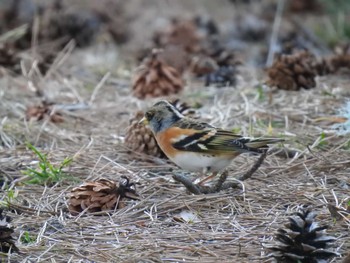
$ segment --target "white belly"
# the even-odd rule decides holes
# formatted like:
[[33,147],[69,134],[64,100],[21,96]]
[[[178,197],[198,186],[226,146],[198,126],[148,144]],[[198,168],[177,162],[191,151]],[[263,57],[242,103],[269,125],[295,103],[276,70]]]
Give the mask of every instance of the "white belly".
[[182,168],[189,171],[198,172],[202,172],[206,167],[211,172],[217,172],[222,170],[230,164],[233,158],[232,156],[223,157],[225,156],[215,157],[211,155],[207,154],[194,153],[190,152],[182,152],[182,154],[178,154],[175,158],[170,158],[173,162]]

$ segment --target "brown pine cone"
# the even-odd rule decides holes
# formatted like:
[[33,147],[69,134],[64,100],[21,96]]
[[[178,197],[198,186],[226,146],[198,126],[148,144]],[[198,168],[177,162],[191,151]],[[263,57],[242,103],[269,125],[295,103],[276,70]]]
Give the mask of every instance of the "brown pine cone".
[[314,62],[313,66],[317,74],[321,76],[334,73],[342,69],[346,69],[349,70],[350,68],[350,44],[345,44],[347,45],[336,47],[335,52],[335,54],[330,56],[330,57],[323,58],[319,60]]
[[186,52],[191,53],[195,53],[199,51],[200,47],[200,37],[197,31],[198,29],[194,21],[192,20],[182,20],[172,19],[172,25],[167,30],[156,32],[153,38],[155,45],[159,47],[165,47],[169,45],[176,45],[183,48]]
[[289,90],[298,90],[302,88],[308,89],[316,87],[316,83],[315,79],[316,75],[315,69],[313,66],[315,61],[315,57],[307,51],[303,51],[292,55],[281,55],[276,58],[273,64],[267,71],[269,77],[268,84],[271,86],[275,86],[280,89]]
[[163,52],[161,52],[158,56],[161,61],[165,64],[170,66],[174,68],[181,74],[185,71],[189,64],[189,56],[187,52],[182,48],[176,45],[169,45],[165,47]]
[[26,116],[26,121],[33,120],[39,121],[44,119],[45,118],[49,118],[50,121],[54,123],[60,123],[64,121],[63,117],[60,112],[56,112],[52,113],[53,108],[53,104],[49,103],[48,103],[44,101],[41,105],[31,106],[27,107],[25,114]]
[[350,43],[343,46],[337,47],[335,53],[336,51],[336,55],[332,56],[329,60],[329,62],[331,66],[333,72],[337,71],[342,68],[345,68],[350,69]]
[[217,86],[235,86],[237,81],[236,79],[238,71],[237,68],[238,62],[233,62],[233,57],[227,53],[222,53],[223,56],[219,55],[219,53],[217,57],[203,56],[194,57],[192,60],[190,69],[193,74],[197,77],[204,77],[205,81],[205,86],[210,86],[208,85],[214,84]]
[[216,61],[210,57],[205,55],[201,55],[192,58],[190,69],[193,74],[197,77],[200,77],[211,73],[214,72],[219,69],[219,67]]
[[129,179],[124,176],[125,182],[121,182],[117,183],[113,181],[105,179],[100,179],[96,181],[91,182],[87,182],[78,187],[73,188],[69,196],[69,204],[68,209],[72,215],[77,215],[86,209],[90,213],[105,211],[109,211],[120,208],[124,207],[125,205],[123,202],[126,197],[133,200],[137,200],[139,199],[134,186],[134,183],[130,183]]
[[3,253],[7,253],[11,252],[11,253],[15,252],[19,252],[19,250],[16,246],[13,240],[12,234],[14,230],[8,226],[8,225],[11,220],[11,218],[7,216],[2,214],[4,209],[0,209],[0,252]]
[[295,13],[309,12],[313,12],[317,13],[321,11],[323,9],[321,1],[317,0],[310,0],[306,1],[302,0],[293,0],[288,2],[288,10]]
[[179,73],[172,67],[167,65],[158,58],[159,50],[155,49],[152,52],[152,56],[142,65],[138,68],[133,79],[133,83],[132,87],[133,89],[134,95],[140,99],[145,99],[151,97],[157,97],[170,95],[179,93],[183,89],[184,83]]
[[140,153],[144,153],[153,156],[161,158],[165,158],[165,155],[159,147],[155,139],[151,130],[148,126],[142,125],[139,124],[139,121],[143,118],[144,114],[142,111],[136,112],[136,116],[132,118],[126,132],[125,143],[128,148],[136,152]]
[[201,54],[192,58],[190,67],[190,71],[197,77],[201,78],[205,80],[205,87],[213,84],[218,87],[227,86],[235,86],[237,81],[237,77],[238,71],[237,66],[242,64],[236,57],[232,51],[226,49],[218,39],[212,39],[206,42],[202,47]]
[[[167,158],[163,152],[158,145],[150,128],[145,125],[139,124],[139,122],[145,114],[140,111],[130,120],[130,124],[127,129],[125,139],[125,143],[128,148],[136,152],[141,153],[160,158]],[[182,102],[178,99],[174,99],[176,100],[170,101],[179,111],[179,112],[188,117],[193,118],[197,118],[199,117],[196,111],[186,103]]]
[[16,73],[20,73],[21,72],[20,65],[20,59],[17,55],[16,51],[12,45],[7,43],[1,43],[0,46],[0,66],[11,70]]

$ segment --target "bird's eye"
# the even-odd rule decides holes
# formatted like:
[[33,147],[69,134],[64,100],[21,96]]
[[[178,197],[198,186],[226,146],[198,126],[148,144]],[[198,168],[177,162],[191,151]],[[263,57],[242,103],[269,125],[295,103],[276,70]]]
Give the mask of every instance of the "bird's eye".
[[154,114],[153,112],[147,112],[146,111],[145,116],[147,120],[151,120],[153,118]]

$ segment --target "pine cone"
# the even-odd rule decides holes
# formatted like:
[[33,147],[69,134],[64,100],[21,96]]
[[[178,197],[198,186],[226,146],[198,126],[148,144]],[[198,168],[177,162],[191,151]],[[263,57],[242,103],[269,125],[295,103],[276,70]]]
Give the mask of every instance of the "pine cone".
[[77,215],[81,212],[87,209],[87,212],[91,213],[104,211],[108,211],[124,207],[125,205],[123,202],[126,197],[133,200],[137,200],[138,196],[134,187],[134,183],[130,183],[129,179],[124,176],[125,182],[117,183],[113,181],[105,179],[100,179],[96,181],[91,182],[87,182],[78,187],[72,189],[69,198],[69,205],[68,209],[72,215]]
[[197,15],[192,20],[195,25],[196,25],[198,34],[201,38],[207,38],[211,36],[219,35],[220,31],[218,26],[216,22],[210,18],[209,17]]
[[183,89],[184,84],[182,79],[180,75],[174,68],[167,65],[158,58],[159,50],[153,50],[151,58],[147,60],[145,64],[139,67],[133,79],[133,91],[135,96],[141,99],[152,97],[156,97],[165,96],[178,93]]
[[11,70],[18,74],[21,72],[20,65],[20,58],[17,56],[16,51],[11,44],[7,43],[0,43],[0,66]]
[[220,87],[225,86],[235,86],[237,81],[236,79],[238,72],[237,66],[242,63],[236,59],[234,53],[224,48],[220,42],[214,39],[213,39],[207,43],[207,46],[204,46],[201,52],[202,55],[193,58],[191,64],[190,69],[193,74],[197,77],[203,78],[205,81],[205,87],[213,84]]
[[[129,127],[127,129],[125,139],[125,143],[128,148],[136,152],[141,153],[160,158],[167,158],[163,152],[158,145],[151,130],[148,126],[143,125],[139,125],[139,122],[145,114],[143,112],[139,111],[130,121]],[[188,117],[193,118],[197,118],[199,117],[196,111],[186,103],[182,102],[178,99],[174,99],[176,100],[170,101],[179,111],[179,112]]]
[[329,60],[330,66],[331,64],[332,70],[333,72],[337,71],[342,68],[345,68],[350,69],[350,44],[348,44],[341,47],[337,47],[336,51],[336,55],[332,56]]
[[64,45],[72,39],[74,39],[76,43],[79,47],[85,47],[91,44],[99,30],[100,22],[96,15],[91,12],[82,10],[73,10],[67,9],[67,11],[60,12],[51,14],[49,12],[48,15],[50,15],[49,21],[43,31],[46,35],[44,36],[48,39],[63,39],[67,40],[62,44]]
[[201,77],[214,72],[218,70],[219,68],[219,66],[216,61],[212,58],[208,56],[204,55],[200,55],[192,58],[190,69],[193,74],[197,77]]
[[159,54],[158,57],[163,63],[172,67],[176,69],[178,73],[182,74],[185,71],[189,64],[189,57],[187,52],[182,48],[178,46],[174,45],[169,45],[164,48],[164,51]]
[[305,51],[292,55],[281,55],[276,58],[275,61],[271,67],[267,69],[267,72],[269,77],[268,84],[284,90],[298,90],[302,88],[308,89],[316,87],[316,83],[315,79],[316,75],[315,69],[313,66],[315,59],[313,55],[306,51]]
[[64,121],[63,117],[62,117],[61,113],[55,111],[52,115],[53,104],[48,103],[44,101],[41,105],[31,106],[27,107],[26,112],[26,121],[33,120],[39,121],[44,119],[45,118],[49,118],[51,122],[56,123],[60,123]]
[[343,263],[350,263],[350,253],[348,253],[347,256],[346,255],[342,262]]
[[346,44],[346,45],[336,47],[335,52],[335,54],[329,57],[318,59],[314,59],[311,64],[317,75],[321,76],[329,74],[335,73],[340,70],[345,69],[349,70],[350,68],[350,44]]
[[164,31],[156,32],[153,38],[154,44],[159,47],[165,47],[169,45],[174,45],[182,47],[186,52],[191,53],[197,53],[200,49],[200,37],[197,31],[197,26],[193,20],[182,20],[172,19],[172,25],[168,29]]
[[205,80],[205,86],[210,86],[208,85],[214,84],[219,87],[223,87],[230,86],[234,87],[236,85],[237,79],[236,81],[237,70],[235,67],[231,66],[222,66],[216,71],[212,73],[206,75]]
[[320,226],[314,221],[316,216],[317,215],[309,210],[305,210],[296,214],[296,216],[289,218],[290,223],[286,225],[287,229],[279,229],[276,235],[277,244],[267,247],[274,252],[269,255],[274,257],[278,262],[293,263],[297,262],[306,263],[328,262],[332,258],[338,255],[338,254],[328,249],[332,243],[337,239],[324,233],[328,226]]
[[8,227],[8,225],[11,220],[11,218],[7,216],[2,215],[3,211],[4,210],[0,209],[0,252],[3,253],[7,253],[11,252],[11,253],[15,252],[19,252],[19,249],[16,247],[14,242],[12,236],[11,236],[14,231],[13,229]]
[[144,153],[153,156],[161,158],[165,158],[165,155],[159,147],[154,137],[152,132],[148,126],[143,125],[139,125],[139,121],[143,118],[144,114],[142,111],[137,112],[135,117],[132,118],[126,132],[125,143],[128,148],[136,152],[140,153]]
[[91,1],[92,9],[99,19],[104,23],[107,30],[110,34],[115,42],[118,44],[122,44],[126,43],[129,39],[130,35],[129,23],[130,17],[128,17],[128,12],[126,12],[125,7],[126,1],[102,0],[97,1]]
[[[331,59],[322,58],[314,61],[312,66],[317,76],[323,76],[335,72],[334,65],[333,67]],[[350,66],[350,63],[349,64]]]
[[305,12],[317,12],[315,13],[322,11],[322,8],[321,1],[317,0],[310,0],[306,1],[302,0],[293,0],[288,2],[289,6],[288,9],[292,12],[298,13]]
[[[181,47],[173,45],[167,45],[163,50],[163,52],[158,53],[158,59],[165,64],[170,66],[174,68],[181,74],[186,70],[188,66],[190,61],[188,53],[181,48]],[[143,62],[148,58],[150,53],[152,52],[152,48],[144,48],[139,50],[136,54],[136,58],[139,63]]]

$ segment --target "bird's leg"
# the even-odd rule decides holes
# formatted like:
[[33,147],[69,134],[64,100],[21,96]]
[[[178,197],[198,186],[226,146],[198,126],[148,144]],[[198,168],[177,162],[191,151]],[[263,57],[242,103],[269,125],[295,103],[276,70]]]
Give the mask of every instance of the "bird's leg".
[[[251,168],[251,169],[237,179],[241,182],[250,178],[258,169],[262,164],[267,155],[267,152],[264,152],[259,158],[256,162]],[[239,187],[240,184],[237,182],[226,182],[228,183],[224,183],[221,187],[221,190],[223,190],[231,188],[235,188]]]
[[[211,175],[205,177],[198,182],[197,185],[202,186],[204,185],[204,183],[210,180],[216,176],[217,174],[217,172],[212,172]],[[206,167],[204,169],[203,167],[202,175],[206,175],[209,171],[210,168]]]
[[[207,177],[202,180],[197,184],[195,184],[189,179],[186,176],[178,174],[173,175],[173,178],[177,181],[181,182],[190,192],[197,195],[202,194],[214,193],[231,188],[236,188],[241,185],[237,182],[225,182],[229,173],[225,170],[220,176],[217,183],[212,187],[200,185],[214,177],[218,173],[215,173]],[[256,172],[263,162],[266,157],[267,153],[265,151],[259,158],[256,163],[252,166],[250,170],[238,178],[238,181],[244,181],[248,179]]]
[[216,176],[218,174],[216,173],[212,173],[211,175],[204,178],[198,182],[198,185],[203,186],[204,183],[210,180]]

